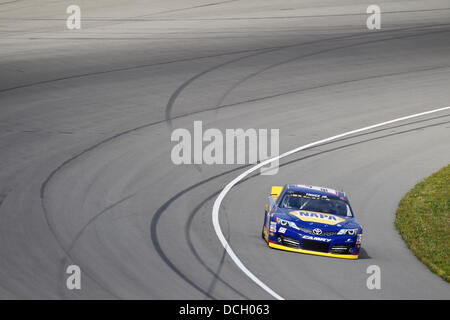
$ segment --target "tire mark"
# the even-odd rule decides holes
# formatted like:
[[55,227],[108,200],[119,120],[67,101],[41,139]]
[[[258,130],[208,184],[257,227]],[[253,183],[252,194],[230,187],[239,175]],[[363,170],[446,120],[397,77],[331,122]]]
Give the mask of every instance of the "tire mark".
[[[262,53],[258,52],[253,54],[240,57],[236,58],[214,66],[207,69],[195,75],[186,81],[181,84],[171,95],[165,108],[165,120],[170,131],[172,129],[171,112],[175,101],[181,93],[186,87],[197,79],[208,73],[209,73],[222,67],[241,60],[261,54]],[[264,53],[266,52],[268,51],[264,51]]]
[[[145,15],[135,16],[131,18],[120,19],[111,20],[115,18],[108,19],[100,18],[99,18],[96,20],[91,20],[89,19],[94,19],[96,18],[92,18],[84,19],[87,21],[91,21],[96,22],[105,21],[116,22],[108,24],[108,26],[115,26],[123,24],[129,22],[140,22],[141,18],[155,16],[160,14],[178,12],[190,10],[198,8],[212,6],[219,5],[231,2],[239,1],[241,0],[227,0],[225,1],[219,2],[202,5],[195,6],[183,8],[175,9],[146,14]],[[155,19],[151,19],[148,21],[152,21]],[[99,19],[103,19],[101,20],[97,20]],[[97,26],[93,27],[94,28]]]
[[6,192],[0,193],[0,208],[2,204],[3,203],[7,196],[10,191]]
[[[224,260],[226,256],[226,250],[223,250],[222,255],[219,262],[219,266],[217,271],[215,271],[206,264],[202,259],[195,248],[192,242],[191,233],[192,224],[194,219],[196,215],[206,202],[210,201],[214,197],[220,193],[220,189],[219,191],[214,193],[204,200],[193,209],[190,213],[188,219],[186,223],[185,228],[186,241],[190,250],[193,255],[197,260],[209,273],[213,275],[213,279],[210,285],[206,291],[208,295],[212,295],[213,289],[217,281],[222,283],[241,297],[247,300],[251,299],[240,292],[225,281],[219,276],[220,270],[222,267]],[[241,166],[238,168],[239,170],[245,168]],[[229,230],[229,223],[228,226],[228,230]],[[229,172],[226,172],[227,175]]]
[[146,17],[150,15],[151,16],[161,14],[171,13],[190,10],[195,9],[207,7],[216,6],[233,2],[239,1],[241,0],[227,0],[225,1],[217,2],[194,6],[176,9],[167,10],[140,16],[137,16],[137,18]]
[[[127,71],[169,64],[183,62],[193,61],[201,59],[213,58],[218,57],[231,55],[250,52],[267,50],[276,49],[283,49],[298,46],[303,44],[301,43],[292,44],[283,46],[270,47],[251,49],[235,51],[224,53],[215,54],[196,57],[180,59],[139,65],[112,69],[101,71],[84,73],[84,74],[73,75],[30,83],[7,88],[0,89],[0,94],[2,93],[11,91],[19,89],[31,87],[39,85],[52,83],[67,80],[82,78],[92,76],[100,75],[118,72]],[[392,30],[381,31],[378,33],[385,32],[392,32],[404,30],[408,29],[421,28],[421,26],[417,27],[405,28],[399,28]],[[347,36],[343,36],[338,38],[330,38],[327,40],[339,39],[343,39]],[[439,26],[443,24],[432,25],[435,26]],[[358,33],[356,34],[350,36],[355,36],[359,35]],[[306,44],[310,44],[315,42],[305,43]]]
[[[204,184],[229,174],[230,173],[244,169],[251,165],[248,164],[216,175],[201,181],[182,190],[172,197],[156,211],[158,215],[155,214],[151,222],[152,228],[156,232],[159,219],[164,212],[169,206],[183,195]],[[190,250],[200,263],[208,272],[212,272],[211,268],[207,266],[198,254],[193,245],[190,236],[190,231],[192,227],[192,221],[199,210],[210,200],[222,190],[220,189],[209,196],[193,209],[189,216],[185,228],[186,237]],[[325,151],[323,151],[284,163],[279,165],[282,167],[292,164],[296,162],[329,152],[338,150],[347,147],[356,145],[360,143],[371,141],[399,134],[406,133],[421,129],[440,125],[450,123],[450,121],[447,121],[436,124],[428,125],[404,131],[404,132],[391,133],[384,136],[365,140],[361,142],[352,143]],[[369,132],[358,134],[322,144],[319,146],[324,146],[333,144],[344,141],[369,135],[376,133],[421,123],[446,117],[450,117],[450,113],[449,115],[439,116],[407,123],[399,125],[391,126],[385,128],[373,130]],[[224,259],[222,256],[218,269],[214,274],[214,278],[230,287],[232,287],[222,279],[218,274],[221,270]],[[238,184],[260,175],[256,173],[240,181]],[[215,286],[211,285],[207,292],[208,292],[210,296]],[[313,148],[308,148],[302,151],[305,151]],[[312,147],[317,148],[318,146]]]
[[[232,55],[251,52],[268,50],[272,50],[288,48],[297,46],[303,43],[296,43],[298,44],[293,44],[282,46],[269,47],[252,49],[234,51],[230,52],[207,55],[189,58],[171,60],[167,61],[152,63],[126,67],[110,69],[108,70],[94,72],[90,72],[82,74],[74,75],[35,82],[27,84],[6,88],[0,89],[0,93],[8,92],[19,89],[31,87],[39,85],[52,83],[62,81],[106,74],[140,69],[176,63],[186,62],[204,59],[213,58]],[[330,40],[334,38],[330,38]]]
[[[218,193],[216,192],[198,205],[190,214],[185,229],[187,241],[191,251],[196,258],[207,271],[213,274],[214,279],[206,292],[203,290],[199,290],[207,297],[213,298],[212,293],[215,281],[219,281],[225,285],[245,299],[249,299],[247,297],[232,287],[219,276],[219,273],[223,263],[224,255],[222,255],[218,269],[219,270],[215,272],[205,264],[198,254],[193,245],[190,236],[190,230],[192,223],[194,217],[201,207],[215,195]],[[167,201],[165,205],[157,210],[158,215],[155,215],[152,221],[152,228],[155,230],[153,240],[154,245],[156,238],[157,247],[161,248],[156,232],[157,228],[157,224],[162,212],[166,210],[170,203],[175,201],[184,194],[201,185],[217,178],[248,167],[250,165],[245,165],[217,175],[202,181],[190,187],[185,189]],[[128,196],[127,196],[107,207],[101,211],[88,221],[88,223],[81,228],[67,250],[68,255],[84,232],[94,221],[114,207],[132,198],[140,192],[136,192]],[[336,143],[342,141],[383,131],[401,127],[450,116],[450,115],[445,115],[427,119],[390,127],[356,135],[351,137],[343,138],[326,144]],[[169,266],[175,267],[175,272],[185,280],[187,277],[170,261],[166,255],[162,252],[164,262],[169,261]],[[90,276],[88,276],[104,289],[95,279]],[[63,259],[63,266],[65,265],[66,261]],[[108,291],[111,294],[117,298],[112,292]],[[189,279],[188,283],[193,284]],[[307,158],[305,157],[297,161]],[[71,257],[70,260],[74,261]],[[281,167],[286,164],[282,164]]]
[[[285,167],[298,162],[304,160],[332,152],[338,151],[358,145],[374,141],[385,139],[390,137],[409,133],[450,123],[450,121],[440,122],[441,123],[432,124],[410,129],[399,132],[391,133],[382,136],[359,141],[321,151],[292,160],[279,165],[280,168]],[[388,128],[375,130],[370,132],[356,135],[329,142],[316,146],[302,150],[305,151],[322,146],[334,144],[346,140],[353,139],[360,136],[371,135],[374,133],[382,131],[391,130],[398,127],[408,126],[414,123],[418,123],[432,120],[433,119],[450,116],[449,114],[445,116],[438,117],[410,123]],[[201,203],[196,209],[198,211],[206,203],[223,190],[221,188],[213,193],[204,200]],[[259,176],[259,173],[253,173],[252,175],[248,176],[235,184],[237,185]],[[326,286],[338,296],[345,298],[337,291],[330,287],[325,283],[321,283]],[[221,258],[221,263],[219,266],[217,273],[219,273],[224,261]],[[214,288],[213,284],[209,289],[208,292],[212,292]],[[190,214],[195,215],[195,210]]]
[[[304,55],[300,55],[296,57],[292,58],[270,65],[259,70],[243,78],[237,82],[231,87],[222,95],[218,101],[217,105],[221,105],[223,102],[231,92],[244,83],[260,74],[265,72],[269,70],[294,61],[314,56],[324,53],[332,52],[332,51],[349,48],[362,45],[376,43],[382,41],[387,41],[406,38],[409,36],[400,36],[381,40],[380,39],[372,40],[360,43],[349,45],[340,46],[319,51]],[[415,34],[411,36],[416,36]]]
[[92,224],[100,217],[115,207],[130,199],[134,197],[138,192],[136,192],[123,198],[113,203],[102,210],[89,219],[89,221],[79,230],[74,238],[68,247],[67,252],[71,252],[75,246],[77,241],[78,241],[86,229]]
[[[110,69],[108,70],[94,72],[90,72],[82,74],[74,75],[35,82],[27,84],[6,88],[0,89],[0,93],[8,92],[19,89],[31,87],[39,85],[52,83],[62,81],[106,74],[140,69],[176,63],[192,61],[238,54],[252,52],[270,50],[279,50],[292,47],[298,46],[304,43],[296,43],[297,44],[293,44],[282,46],[269,47],[252,49],[234,51],[223,53],[214,54],[196,57],[180,59],[176,59],[167,61],[152,63],[126,67]],[[345,38],[345,36],[341,36],[343,37],[335,38],[324,39],[321,41]],[[308,44],[315,43],[315,41],[306,43],[304,44]],[[396,31],[396,29],[391,31]]]
[[[151,221],[150,226],[150,233],[152,242],[158,254],[167,265],[179,276],[188,283],[194,288],[209,298],[215,300],[215,298],[208,292],[196,284],[191,280],[170,260],[162,249],[158,236],[157,231],[158,230],[157,226],[160,218],[170,205],[172,203],[185,194],[190,191],[208,182],[220,177],[247,167],[251,165],[250,164],[238,167],[203,180],[189,187],[184,189],[177,193],[169,199],[161,206],[156,210]],[[231,287],[223,281],[220,281],[229,287]],[[200,262],[204,267],[204,263]]]
[[[248,58],[288,48],[307,45],[320,43],[328,41],[337,40],[348,39],[361,36],[367,36],[365,34],[356,33],[348,36],[342,36],[294,44],[289,46],[277,47],[260,52],[257,52],[246,56],[233,59],[209,68],[193,76],[181,84],[171,95],[165,108],[165,120],[168,124],[168,128],[172,129],[171,115],[173,107],[177,98],[186,87],[199,78],[222,67],[239,61]],[[360,44],[347,45],[329,49],[323,50],[306,55],[305,58],[326,52],[330,52],[339,49],[381,41],[385,41],[385,39],[376,39],[368,42],[364,42]],[[400,29],[383,31],[384,32],[390,32],[410,30],[422,27],[413,27],[409,28],[404,28]],[[397,39],[398,37],[386,39],[388,40]],[[301,56],[294,59],[302,58],[304,56]],[[223,99],[218,101],[220,104]],[[441,24],[436,26],[442,26]],[[217,103],[215,107],[218,107]],[[442,24],[446,26],[447,24]]]
[[[45,192],[50,181],[59,171],[70,163],[102,145],[114,140],[124,135],[165,122],[165,120],[162,120],[151,123],[142,125],[119,133],[101,141],[84,150],[72,157],[68,159],[54,169],[41,185],[40,191],[41,205],[46,223],[51,232],[59,245],[68,257],[71,257],[60,241],[55,229],[54,229],[52,224],[48,215],[48,211],[45,204]],[[228,105],[224,105],[205,110],[202,110],[188,114],[190,115],[212,110],[239,105],[245,102],[239,102],[239,103]],[[304,91],[334,85],[338,85],[341,83],[334,83],[316,87],[303,89],[300,91]],[[174,266],[162,252],[163,260]],[[172,120],[178,118],[184,117],[188,115],[181,115],[176,117],[172,117]],[[273,97],[257,98],[255,101],[267,99]],[[355,82],[367,79],[356,79],[358,80],[346,81],[347,82]],[[376,77],[383,77],[381,74]],[[392,77],[392,74],[388,75]]]
[[[233,59],[211,67],[193,76],[179,86],[170,97],[165,110],[165,114],[166,124],[169,130],[172,130],[171,113],[174,103],[183,90],[190,84],[199,78],[209,73],[222,67],[250,57],[266,53],[271,51],[267,51],[265,52],[259,52],[249,55]],[[161,257],[169,266],[173,270],[179,275],[182,276],[181,271],[175,267],[175,266],[167,257],[159,244],[157,236],[152,234],[152,239],[156,245],[157,251]],[[188,246],[190,247],[192,253],[199,261],[202,264],[210,271],[210,270],[202,261],[197,253],[194,249],[191,241],[189,233],[187,233]],[[160,214],[155,214],[154,218],[157,217],[156,223],[153,219],[151,230],[156,233],[157,228],[156,227]],[[385,39],[380,40],[374,40],[360,44],[360,45],[373,42],[384,41]],[[325,51],[325,49],[317,53],[313,53],[307,56],[319,54]],[[204,296],[211,297],[209,292],[212,290],[208,290]],[[327,49],[326,52],[335,50],[335,48]],[[337,48],[349,47],[348,45],[339,47]],[[192,221],[192,220],[188,220],[188,224]],[[214,277],[213,284],[215,280],[217,276]],[[218,264],[221,268],[222,263]],[[191,215],[190,219],[194,218]],[[185,279],[186,277],[184,275],[183,279]],[[212,284],[211,288],[215,286]],[[195,287],[198,291],[199,288]],[[390,40],[395,38],[389,38]],[[274,49],[274,51],[279,49]],[[222,259],[224,259],[223,255]]]
[[445,69],[450,68],[449,64],[448,65],[440,66],[428,67],[420,69],[409,71],[398,72],[387,74],[383,74],[342,81],[333,82],[316,86],[308,87],[309,88],[296,89],[283,92],[261,97],[255,98],[250,99],[229,104],[224,104],[206,109],[204,111],[217,110],[224,108],[232,107],[243,104],[261,101],[287,95],[299,93],[316,89],[319,89],[332,86],[340,85],[367,80],[371,80],[379,78],[389,77],[414,73],[418,73],[441,69]]
[[[219,261],[219,265],[217,269],[213,274],[214,276],[209,287],[208,288],[208,292],[212,293],[216,285],[219,280],[219,275],[221,271],[225,261],[226,255],[226,250],[224,250],[221,258]],[[227,238],[228,242],[230,239],[231,230],[227,212],[225,206],[222,208],[224,209],[226,225],[226,229],[229,234]],[[244,296],[242,297],[246,299],[250,300],[248,297]]]
[[[91,22],[145,22],[168,21],[217,21],[262,20],[292,19],[319,18],[337,17],[358,16],[367,16],[367,13],[363,12],[359,12],[355,13],[330,14],[314,15],[304,15],[282,16],[272,16],[250,17],[230,17],[208,18],[142,18],[104,18],[98,17],[84,18],[84,21]],[[407,10],[389,11],[383,11],[382,14],[394,14],[415,13],[445,11],[450,10],[450,8],[434,8],[430,9]],[[29,21],[63,21],[66,19],[58,18],[2,18],[0,20]]]
[[[137,131],[141,129],[150,127],[157,124],[163,123],[167,120],[162,120],[150,123],[149,123],[120,132],[93,145],[85,149],[63,162],[50,173],[41,185],[40,191],[41,205],[43,212],[44,218],[49,229],[58,244],[66,255],[68,257],[72,260],[73,259],[62,244],[50,220],[45,202],[45,193],[48,185],[51,180],[61,169],[80,157],[102,145],[107,143],[129,133]],[[245,102],[240,102],[235,104],[225,105],[204,110],[201,110],[170,118],[171,120],[203,112],[242,104]],[[170,266],[174,267],[174,270],[183,278],[184,276],[171,262],[162,251],[160,253],[163,260]],[[113,295],[115,295],[105,288],[92,277],[88,274],[86,275],[99,285],[103,289]],[[189,283],[195,287],[198,286],[188,279],[184,279]],[[152,236],[152,240],[158,241],[155,232]],[[208,293],[203,290],[199,290],[203,293],[208,296]],[[259,98],[256,100],[262,100],[267,98]],[[163,212],[156,212],[160,216]],[[151,223],[153,227],[154,218]],[[303,90],[311,90],[309,89],[300,89]],[[360,79],[352,81],[360,81]],[[430,32],[433,33],[440,33],[438,32]],[[161,250],[160,245],[158,250]],[[418,36],[424,35],[423,33]],[[443,32],[449,31],[447,30]]]
[[190,58],[178,59],[167,61],[145,64],[134,66],[110,69],[104,71],[92,72],[81,74],[40,81],[32,83],[6,88],[0,89],[0,93],[2,93],[24,88],[61,81],[87,77],[112,73],[139,69],[170,64],[182,62],[195,61],[195,60],[211,58],[224,56],[256,51],[261,50],[266,50],[263,48],[253,49],[243,50],[232,52],[208,55]]

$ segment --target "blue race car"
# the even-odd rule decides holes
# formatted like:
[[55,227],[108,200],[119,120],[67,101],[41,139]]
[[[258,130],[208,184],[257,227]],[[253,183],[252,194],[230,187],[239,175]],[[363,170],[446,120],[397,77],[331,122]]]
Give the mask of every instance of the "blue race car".
[[265,210],[265,215],[262,236],[270,247],[283,250],[332,257],[350,259],[357,259],[360,253],[362,234],[362,228],[356,220],[346,194],[343,192],[321,187],[289,184],[284,186],[273,186]]

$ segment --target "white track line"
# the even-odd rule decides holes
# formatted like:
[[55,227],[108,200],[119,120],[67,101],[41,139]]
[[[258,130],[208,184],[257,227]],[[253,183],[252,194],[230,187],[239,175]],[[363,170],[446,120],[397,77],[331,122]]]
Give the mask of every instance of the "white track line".
[[212,212],[212,220],[216,234],[221,243],[228,254],[235,263],[246,275],[263,289],[275,298],[279,300],[284,300],[284,298],[279,295],[249,271],[236,255],[229,245],[224,236],[220,227],[219,220],[219,212],[220,206],[225,196],[231,189],[234,186],[240,181],[251,173],[270,163],[300,151],[311,147],[347,136],[364,131],[401,121],[450,109],[450,105],[446,107],[432,110],[398,118],[388,121],[376,124],[362,128],[350,131],[324,139],[301,146],[277,156],[266,160],[245,171],[229,183],[228,183],[215,200]]

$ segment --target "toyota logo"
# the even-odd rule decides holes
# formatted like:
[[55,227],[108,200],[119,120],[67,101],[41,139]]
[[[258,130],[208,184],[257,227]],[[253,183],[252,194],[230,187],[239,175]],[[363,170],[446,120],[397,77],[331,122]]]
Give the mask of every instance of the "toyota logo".
[[317,235],[321,235],[322,234],[322,230],[318,228],[317,228],[313,230],[313,234]]

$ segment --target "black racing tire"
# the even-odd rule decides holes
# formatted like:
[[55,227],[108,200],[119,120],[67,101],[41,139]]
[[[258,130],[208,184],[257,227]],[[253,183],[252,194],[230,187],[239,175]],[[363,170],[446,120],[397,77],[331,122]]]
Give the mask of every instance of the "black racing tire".
[[264,232],[264,226],[263,224],[261,236],[265,243],[268,244],[268,242],[265,237]]

